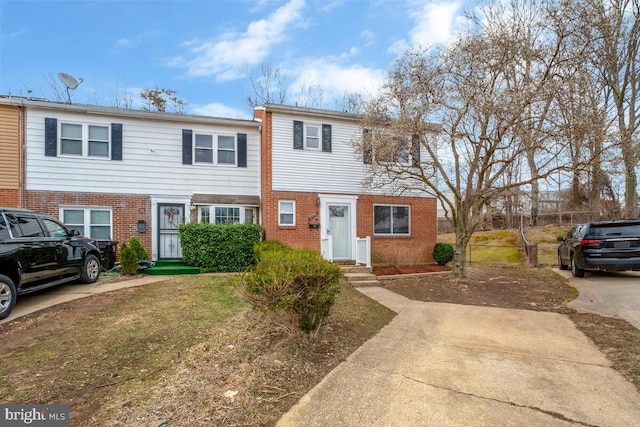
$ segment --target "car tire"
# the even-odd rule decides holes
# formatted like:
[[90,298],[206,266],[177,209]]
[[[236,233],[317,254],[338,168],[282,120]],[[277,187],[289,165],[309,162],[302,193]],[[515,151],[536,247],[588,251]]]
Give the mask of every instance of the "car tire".
[[13,309],[15,305],[17,295],[17,291],[14,283],[9,277],[4,275],[0,275],[0,319],[3,319],[9,316]]
[[571,258],[571,271],[573,276],[578,278],[582,278],[585,274],[585,270],[577,267],[577,264],[573,255]]
[[94,283],[99,277],[101,269],[101,265],[99,259],[94,254],[90,254],[85,257],[83,267],[81,273],[81,282],[87,284]]
[[568,265],[562,263],[561,255],[559,253],[558,256],[558,266],[560,270],[566,270],[568,269]]

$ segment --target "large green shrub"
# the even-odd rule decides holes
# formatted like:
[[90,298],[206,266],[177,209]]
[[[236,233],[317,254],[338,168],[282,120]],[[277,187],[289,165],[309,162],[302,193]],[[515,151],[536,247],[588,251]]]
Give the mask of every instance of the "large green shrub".
[[148,260],[149,258],[147,251],[145,249],[137,238],[133,237],[131,237],[129,241],[129,246],[136,256],[138,260]]
[[254,256],[256,261],[260,261],[263,253],[271,252],[276,251],[287,251],[294,250],[277,240],[265,240],[254,245]]
[[260,242],[262,234],[262,226],[254,224],[212,224],[191,223],[181,225],[179,230],[183,262],[189,265],[198,267],[208,272],[236,272],[245,271],[255,264],[253,248],[256,243]]
[[133,275],[137,274],[138,268],[138,258],[135,253],[130,247],[125,244],[123,244],[120,251],[120,264],[123,274],[128,275]]
[[317,332],[323,320],[327,317],[339,291],[339,281],[343,274],[341,269],[337,265],[322,258],[317,252],[309,250],[295,250],[287,248],[278,248],[280,244],[270,243],[276,250],[262,250],[258,247],[259,257],[259,262],[253,271],[246,276],[244,281],[250,298],[257,306],[284,313],[305,332]]
[[434,259],[438,265],[445,265],[453,260],[454,256],[454,251],[453,246],[447,243],[436,243],[434,247],[433,256]]

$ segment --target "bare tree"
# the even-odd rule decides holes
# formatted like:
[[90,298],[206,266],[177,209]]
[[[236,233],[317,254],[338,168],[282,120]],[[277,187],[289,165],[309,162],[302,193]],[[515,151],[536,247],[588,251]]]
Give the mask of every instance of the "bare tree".
[[624,214],[626,218],[634,218],[638,216],[637,174],[636,168],[640,159],[640,138],[639,134],[640,123],[640,0],[576,0],[577,9],[584,11],[583,18],[589,25],[590,31],[584,35],[593,41],[594,48],[592,57],[594,66],[599,72],[603,82],[610,90],[610,98],[624,166],[625,178],[625,209]]
[[247,104],[252,108],[256,106],[269,103],[272,104],[284,104],[287,98],[286,82],[280,68],[275,68],[268,64],[261,64],[259,71],[249,71],[249,79],[253,94],[247,98]]
[[297,89],[292,90],[291,85],[284,73],[279,67],[274,67],[268,64],[262,64],[258,70],[248,71],[252,94],[245,99],[250,108],[267,103],[278,104],[288,104],[296,106],[314,108],[330,108],[353,113],[358,112],[362,103],[363,95],[356,93],[345,93],[342,99],[326,100],[326,90],[320,84],[316,84],[309,75],[302,76],[302,81],[297,85]]
[[[465,277],[467,244],[481,219],[483,208],[493,201],[527,187],[566,166],[554,161],[562,148],[559,144],[545,144],[541,125],[548,110],[549,100],[558,88],[556,68],[565,61],[563,45],[566,36],[558,22],[549,14],[538,17],[540,25],[549,22],[553,24],[538,30],[545,33],[535,42],[505,26],[487,27],[483,24],[446,48],[408,51],[396,64],[381,95],[368,105],[363,124],[368,131],[365,138],[355,144],[372,163],[367,184],[381,188],[392,188],[396,193],[425,192],[439,198],[455,231],[456,243],[453,273],[455,277]],[[530,167],[527,156],[534,151],[535,167]],[[510,15],[517,11],[519,4],[514,3]],[[512,174],[515,164],[519,165],[517,175]],[[536,13],[545,13],[545,8],[538,8]]]
[[115,92],[112,97],[113,103],[114,106],[119,108],[132,109],[133,107],[134,98],[132,94],[126,88],[122,88],[119,84],[117,84]]
[[67,88],[60,82],[60,80],[51,73],[50,73],[43,77],[49,86],[54,100],[58,102],[65,102],[67,99],[66,92]]

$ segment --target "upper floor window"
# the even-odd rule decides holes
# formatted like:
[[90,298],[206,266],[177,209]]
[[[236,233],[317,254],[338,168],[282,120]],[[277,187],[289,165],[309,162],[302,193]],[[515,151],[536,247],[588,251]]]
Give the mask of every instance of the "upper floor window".
[[195,133],[195,144],[194,148],[195,154],[195,163],[221,164],[236,165],[236,152],[237,150],[236,137],[232,135],[223,135],[201,134]]
[[316,149],[316,150],[320,149],[320,126],[313,124],[305,124],[305,148],[308,149]]
[[374,205],[374,234],[379,235],[409,235],[410,231],[410,206],[394,205]]
[[107,208],[83,207],[74,207],[64,208],[60,208],[60,217],[62,221],[70,230],[77,231],[80,235],[94,239],[101,240],[110,240],[112,233],[111,210]]
[[195,134],[195,163],[213,163],[213,136],[209,135]]
[[320,150],[324,152],[332,152],[332,126],[328,124],[308,123],[295,120],[293,122],[293,148],[297,150]]
[[404,165],[418,166],[420,162],[420,141],[417,136],[407,137],[379,134],[375,136],[370,129],[363,129],[363,160],[364,164],[372,164],[375,159],[375,163],[397,163]]
[[59,123],[57,118],[46,117],[44,121],[44,155],[48,157],[65,156],[90,157],[99,159],[122,160],[122,123],[98,124],[63,122]]
[[109,126],[104,126],[83,124],[61,123],[60,132],[60,155],[74,155],[88,157],[98,157],[109,158],[109,153],[110,140],[109,133]]

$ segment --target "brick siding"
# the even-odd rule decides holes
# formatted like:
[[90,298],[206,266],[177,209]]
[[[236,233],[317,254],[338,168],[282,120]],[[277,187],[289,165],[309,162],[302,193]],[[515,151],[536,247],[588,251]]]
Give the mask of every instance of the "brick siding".
[[[112,239],[120,243],[128,243],[130,237],[136,237],[149,254],[151,254],[151,238],[153,230],[151,230],[151,203],[149,195],[133,195],[111,194],[57,192],[27,191],[25,208],[51,215],[58,218],[60,205],[90,207],[95,206],[112,208]],[[147,224],[147,230],[144,234],[137,231],[138,220],[145,220]]]

